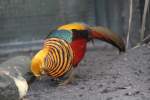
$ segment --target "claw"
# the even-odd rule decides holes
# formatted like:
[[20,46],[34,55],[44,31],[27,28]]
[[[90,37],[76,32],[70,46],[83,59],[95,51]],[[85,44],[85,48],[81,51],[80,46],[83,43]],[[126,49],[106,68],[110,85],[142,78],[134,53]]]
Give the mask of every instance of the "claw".
[[69,84],[70,82],[71,84],[74,79],[74,76],[72,76],[67,79],[63,81],[59,82],[58,86],[64,86]]
[[74,69],[72,68],[68,74],[69,75],[68,78],[58,83],[60,84],[57,85],[61,86],[64,86],[70,83],[74,80]]

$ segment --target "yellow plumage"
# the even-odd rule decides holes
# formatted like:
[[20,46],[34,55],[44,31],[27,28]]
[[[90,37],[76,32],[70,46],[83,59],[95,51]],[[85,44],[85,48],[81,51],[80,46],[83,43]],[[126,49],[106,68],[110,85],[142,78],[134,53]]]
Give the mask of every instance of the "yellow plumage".
[[43,69],[44,58],[46,57],[49,51],[49,49],[48,48],[44,48],[42,49],[32,58],[31,65],[31,70],[33,74],[37,77],[41,76]]
[[83,23],[72,23],[68,24],[58,27],[58,30],[70,30],[75,29],[80,30],[84,30],[88,28],[88,25],[87,25]]
[[31,69],[34,75],[37,77],[41,76],[42,73],[44,73],[54,78],[57,78],[62,76],[68,72],[69,72],[72,67],[73,56],[73,52],[72,49],[69,44],[65,41],[61,39],[55,38],[50,38],[45,40],[43,48],[34,56],[32,60]]

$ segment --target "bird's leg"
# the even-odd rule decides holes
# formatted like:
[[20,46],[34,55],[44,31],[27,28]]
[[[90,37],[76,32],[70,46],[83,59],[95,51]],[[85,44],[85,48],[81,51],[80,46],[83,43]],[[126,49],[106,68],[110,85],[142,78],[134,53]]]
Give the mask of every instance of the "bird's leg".
[[67,73],[67,79],[64,80],[59,83],[59,86],[63,86],[68,84],[74,80],[74,68],[70,68],[72,69]]

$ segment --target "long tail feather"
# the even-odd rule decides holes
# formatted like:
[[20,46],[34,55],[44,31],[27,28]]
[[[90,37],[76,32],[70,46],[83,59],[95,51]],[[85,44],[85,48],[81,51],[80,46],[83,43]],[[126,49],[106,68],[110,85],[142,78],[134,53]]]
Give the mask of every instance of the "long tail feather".
[[125,45],[123,40],[121,39],[123,38],[118,37],[120,36],[116,34],[108,29],[104,27],[98,26],[94,27],[90,27],[92,38],[104,41],[109,43],[118,48],[120,52],[125,52]]
[[94,27],[90,27],[89,25],[82,23],[69,23],[71,24],[67,24],[59,27],[58,30],[63,30],[61,29],[67,30],[71,30],[75,29],[77,31],[81,33],[81,31],[88,30],[92,31],[90,32],[91,34],[89,35],[92,35],[88,37],[90,37],[90,40],[97,39],[102,40],[111,44],[119,49],[119,51],[123,51],[124,53],[125,49],[125,46],[124,41],[119,37],[120,36],[114,33],[108,29],[104,27],[98,26]]

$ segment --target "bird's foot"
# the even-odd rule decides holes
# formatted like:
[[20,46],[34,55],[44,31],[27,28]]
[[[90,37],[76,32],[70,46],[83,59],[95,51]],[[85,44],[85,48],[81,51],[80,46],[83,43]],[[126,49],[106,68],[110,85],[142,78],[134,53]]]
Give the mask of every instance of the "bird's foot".
[[68,85],[68,84],[73,82],[74,78],[74,76],[71,76],[70,78],[70,75],[68,79],[61,81],[58,83],[58,86],[63,86]]
[[58,84],[59,86],[63,86],[73,82],[74,78],[75,80],[74,74],[74,70],[73,67],[67,75],[67,78],[63,80],[61,80]]

